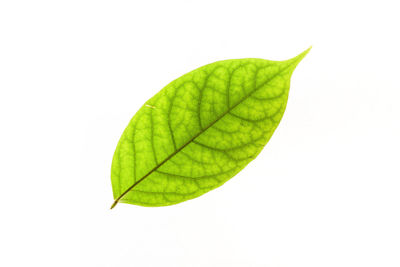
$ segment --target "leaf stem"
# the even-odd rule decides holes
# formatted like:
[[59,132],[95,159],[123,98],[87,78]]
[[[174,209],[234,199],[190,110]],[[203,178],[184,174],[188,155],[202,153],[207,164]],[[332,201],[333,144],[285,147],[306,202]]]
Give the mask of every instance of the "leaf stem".
[[119,199],[116,199],[110,208],[111,209],[113,209],[118,203]]

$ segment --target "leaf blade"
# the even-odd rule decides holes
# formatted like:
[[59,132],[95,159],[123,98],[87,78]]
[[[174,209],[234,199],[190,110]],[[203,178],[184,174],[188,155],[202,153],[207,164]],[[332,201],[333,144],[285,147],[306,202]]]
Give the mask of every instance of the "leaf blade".
[[272,135],[283,115],[289,90],[290,76],[297,65],[308,52],[309,49],[292,59],[280,62],[257,59],[224,60],[207,65],[186,74],[172,82],[144,104],[132,119],[119,141],[113,160],[112,175],[113,192],[115,201],[111,209],[119,202],[148,206],[163,206],[175,204],[197,197],[221,185],[234,176],[259,154]]

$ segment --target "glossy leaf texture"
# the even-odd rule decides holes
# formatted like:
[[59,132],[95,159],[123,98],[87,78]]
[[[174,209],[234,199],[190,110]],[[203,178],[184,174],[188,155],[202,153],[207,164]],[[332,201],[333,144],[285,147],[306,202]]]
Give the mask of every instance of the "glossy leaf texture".
[[262,151],[280,122],[287,104],[291,75],[297,65],[310,49],[287,61],[272,61],[255,58],[226,60],[206,65],[184,75],[170,83],[144,104],[134,116],[120,138],[113,158],[111,174],[113,193],[115,201],[112,208],[119,202],[145,206],[164,206],[176,204],[199,196],[222,185],[240,171]]

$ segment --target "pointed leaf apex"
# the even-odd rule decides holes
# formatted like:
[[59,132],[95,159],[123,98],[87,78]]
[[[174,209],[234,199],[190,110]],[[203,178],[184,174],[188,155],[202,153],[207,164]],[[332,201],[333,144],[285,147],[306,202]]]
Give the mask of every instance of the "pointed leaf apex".
[[311,50],[312,46],[310,46],[310,47],[295,57],[291,59],[287,60],[290,61],[291,61],[297,66],[298,63],[307,55],[310,50]]

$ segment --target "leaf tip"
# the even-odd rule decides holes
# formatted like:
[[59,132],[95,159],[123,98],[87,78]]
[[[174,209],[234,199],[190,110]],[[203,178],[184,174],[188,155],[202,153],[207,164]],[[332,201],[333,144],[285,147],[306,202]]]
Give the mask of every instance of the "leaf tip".
[[309,47],[309,48],[305,50],[301,53],[295,57],[285,61],[291,65],[292,65],[291,71],[293,71],[302,60],[309,52],[311,50],[312,46]]
[[308,54],[312,47],[311,45],[309,48],[305,50],[301,53],[292,59],[291,60],[295,61],[297,65],[307,54]]

